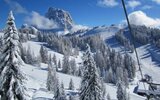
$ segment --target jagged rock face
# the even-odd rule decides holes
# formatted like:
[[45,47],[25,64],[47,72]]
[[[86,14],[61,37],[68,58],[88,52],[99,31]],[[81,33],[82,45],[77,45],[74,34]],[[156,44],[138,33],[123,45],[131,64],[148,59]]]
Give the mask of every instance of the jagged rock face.
[[50,7],[48,10],[48,11],[45,16],[51,20],[52,20],[57,23],[58,26],[65,29],[71,29],[73,25],[73,21],[69,13],[61,9],[54,8]]

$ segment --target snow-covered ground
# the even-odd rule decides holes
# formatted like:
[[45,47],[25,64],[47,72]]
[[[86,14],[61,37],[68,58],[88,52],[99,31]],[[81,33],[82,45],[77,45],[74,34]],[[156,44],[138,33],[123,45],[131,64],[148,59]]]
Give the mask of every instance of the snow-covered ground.
[[[159,83],[160,83],[160,76],[159,78],[160,74],[160,69],[159,62],[155,60],[153,60],[153,56],[158,55],[159,52],[153,52],[155,53],[154,55],[150,53],[152,52],[150,51],[156,51],[156,48],[149,44],[144,45],[138,46],[137,49],[136,47],[140,61],[143,74],[147,74],[151,76],[152,76],[153,80]],[[106,40],[107,44],[118,52],[122,52],[120,53],[123,54],[126,52],[123,46],[121,45],[120,44],[115,38],[114,33],[113,34],[107,37]],[[135,61],[137,62],[136,56],[135,53],[130,53],[130,54]],[[140,72],[138,70],[138,65],[137,68],[137,75],[138,79],[141,79]],[[158,59],[157,56],[156,58]]]
[[[25,73],[27,78],[26,83],[27,91],[30,97],[29,98],[29,99],[34,100],[52,100],[53,97],[53,93],[48,92],[46,88],[47,70],[43,70],[48,68],[46,64],[41,64],[41,66],[35,66],[24,64],[23,64],[22,68],[21,66],[23,72]],[[156,82],[160,82],[160,68],[157,62],[152,60],[154,59],[150,53],[151,50],[154,50],[152,46],[149,44],[148,44],[138,47],[137,48],[137,49],[141,63],[143,74],[147,74],[151,75]],[[118,31],[110,30],[108,33],[108,28],[106,32],[105,29],[102,33],[101,31],[101,37],[102,35],[103,39],[106,39],[107,44],[118,52],[121,52],[123,55],[124,53],[124,47],[117,42],[114,36],[115,32]],[[70,91],[68,90],[67,90],[69,83],[70,79],[72,78],[73,81],[75,86],[76,90],[72,92],[77,92],[80,86],[81,78],[74,76],[68,75],[61,73],[57,73],[59,80],[64,83],[64,86],[67,94]],[[133,100],[145,100],[145,97],[140,96],[134,93],[133,94],[134,89],[137,85],[138,80],[141,79],[139,72],[138,70],[137,72],[137,76],[135,79],[135,80],[134,84],[130,85],[128,90],[127,90],[130,95],[130,99]],[[31,41],[27,41],[29,42],[23,43],[23,46],[27,48],[29,46],[31,47],[31,51],[36,55],[40,54],[39,53],[40,47],[45,43]],[[116,100],[116,92],[117,90],[115,85],[109,84],[105,84],[106,86],[107,95],[109,93],[111,97],[111,99]],[[49,52],[52,56],[55,54],[57,59],[62,61],[63,57],[63,55],[47,48]],[[80,52],[78,57],[71,56],[70,59],[75,59],[78,66],[78,63],[82,62],[81,56],[82,58],[82,53]],[[134,54],[130,54],[135,60],[136,62],[135,54],[133,53]],[[0,33],[0,35],[3,35],[3,33]]]
[[[138,57],[140,61],[142,71],[143,75],[147,74],[151,76],[153,78],[153,82],[156,83],[160,83],[160,72],[159,74],[160,70],[160,64],[159,60],[160,58],[159,56],[160,52],[157,48],[150,44],[145,44],[147,45],[141,45],[136,47],[137,53],[138,53]],[[130,52],[126,51],[125,50],[124,46],[119,43],[116,39],[115,37],[115,33],[114,32],[109,35],[105,35],[108,37],[104,37],[107,39],[105,40],[108,45],[112,48],[116,50],[116,52],[120,52],[121,54],[125,54],[125,52],[127,52],[131,55],[131,56],[135,61],[137,65],[137,60],[135,52],[133,53],[129,53]],[[139,69],[138,64],[137,66],[137,70],[136,77],[134,83],[139,83],[139,79],[140,80],[142,79]],[[132,92],[136,85],[132,85],[134,86],[130,86],[130,90],[128,91]],[[137,100],[136,98],[135,100]]]
[[[29,42],[23,43],[24,48],[25,47],[26,48],[30,47],[31,48],[31,52],[34,52],[35,56],[39,55],[39,50],[40,52],[41,45],[45,44],[46,43],[31,41],[27,41]],[[61,62],[63,58],[63,54],[62,54],[55,52],[52,50],[48,48],[47,48],[49,56],[51,53],[52,58],[54,54],[55,55],[57,59],[58,62],[60,60]],[[70,56],[69,60],[70,59],[76,59],[74,60],[78,63],[77,64],[83,61],[82,60],[81,58],[83,54],[82,54],[80,51],[79,56],[74,57],[76,56]]]
[[[41,67],[36,67],[31,65],[23,64],[22,69],[24,73],[25,73],[27,78],[26,83],[26,85],[28,89],[28,91],[27,91],[30,96],[30,99],[35,100],[52,100],[53,96],[53,94],[47,91],[46,86],[47,72],[48,71],[43,69],[48,67],[47,66],[46,64],[41,64]],[[61,73],[57,73],[59,80],[64,83],[64,88],[65,86],[66,93],[70,91],[66,90],[68,89],[70,79],[72,79],[74,83],[75,87],[75,91],[72,92],[76,92],[78,91],[80,86],[81,78],[79,77],[68,75]],[[35,42],[31,41],[27,41],[29,42],[22,44],[27,47],[30,45],[32,51],[36,54],[38,54],[40,49],[40,46],[44,43]],[[116,100],[116,92],[117,90],[115,85],[109,84],[105,84],[106,88],[107,94],[109,93],[112,99],[115,100]],[[134,87],[137,85],[131,85],[128,91],[130,95],[131,100],[145,100],[145,98],[133,93]],[[61,60],[63,59],[63,55],[58,53],[51,50],[49,50],[50,55],[51,54],[55,54],[57,58]],[[77,63],[81,62],[81,55],[83,54],[79,53],[81,54],[77,57],[72,57],[70,58],[75,58]]]

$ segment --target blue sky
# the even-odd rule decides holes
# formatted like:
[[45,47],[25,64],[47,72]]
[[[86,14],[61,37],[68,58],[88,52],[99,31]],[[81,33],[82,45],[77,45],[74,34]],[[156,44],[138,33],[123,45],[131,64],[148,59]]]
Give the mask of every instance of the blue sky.
[[[120,0],[0,0],[0,28],[4,28],[8,14],[9,10],[13,10],[16,19],[16,23],[19,28],[23,23],[26,23],[26,18],[31,15],[33,11],[37,13],[41,16],[43,16],[47,11],[49,7],[54,7],[63,9],[69,12],[70,12],[71,15],[75,23],[78,24],[90,26],[105,25],[118,24],[122,22],[125,19],[122,7]],[[133,20],[136,20],[134,19],[137,15],[139,19],[142,15],[148,18],[147,21],[148,23],[154,23],[154,24],[159,21],[160,17],[160,0],[125,0],[129,14],[130,13],[138,11],[142,11],[141,12],[132,14]],[[144,22],[137,22],[138,24]],[[148,22],[149,19],[151,22]]]

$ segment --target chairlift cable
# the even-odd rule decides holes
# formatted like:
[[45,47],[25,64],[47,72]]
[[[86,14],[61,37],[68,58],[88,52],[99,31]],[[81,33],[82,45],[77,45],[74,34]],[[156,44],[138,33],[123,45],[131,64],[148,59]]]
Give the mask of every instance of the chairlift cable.
[[[129,30],[130,33],[132,38],[133,46],[136,56],[137,62],[139,67],[140,75],[141,73],[141,78],[144,79],[143,76],[143,75],[140,62],[138,55],[138,53],[136,49],[135,39],[134,38],[132,32],[133,34],[132,30],[129,20],[127,11],[124,0],[121,0],[123,8],[127,22]],[[147,92],[146,87],[143,81],[143,85],[146,92]],[[147,99],[148,99],[148,98],[147,97]]]

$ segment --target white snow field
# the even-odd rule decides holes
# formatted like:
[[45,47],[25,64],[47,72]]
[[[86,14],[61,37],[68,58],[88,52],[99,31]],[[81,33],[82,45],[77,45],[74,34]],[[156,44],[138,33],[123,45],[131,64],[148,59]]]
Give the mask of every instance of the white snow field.
[[[29,98],[29,99],[34,100],[53,100],[54,95],[52,93],[48,92],[46,88],[47,70],[47,65],[45,64],[41,64],[41,67],[37,67],[25,64],[24,63],[22,67],[21,67],[23,72],[25,73],[27,78],[26,82],[26,86],[28,89],[27,91],[30,97]],[[68,75],[61,73],[57,73],[57,75],[59,79],[59,81],[64,83],[64,85],[66,93],[67,95],[69,92],[73,92],[77,93],[79,89],[81,81],[81,78],[79,77]],[[41,44],[44,44],[39,42],[28,41],[28,42],[23,44],[23,46],[29,47],[27,46],[30,45],[32,51],[36,54],[38,54],[40,49]],[[109,84],[105,84],[106,88],[107,94],[109,93],[111,97],[112,100],[117,100],[116,93],[117,90],[115,85]],[[145,98],[133,93],[134,87],[136,87],[136,84],[132,85],[130,85],[130,89],[129,87],[128,91],[130,95],[131,100],[145,100]],[[75,90],[73,91],[71,91],[67,90],[68,86],[69,86],[69,82],[72,77],[72,81],[73,80],[75,86]],[[50,54],[55,54],[57,58],[61,60],[63,59],[63,55],[48,49]],[[80,54],[77,58],[75,57],[69,57],[71,58],[75,58],[77,63],[82,62],[81,58],[82,54],[80,52]]]

